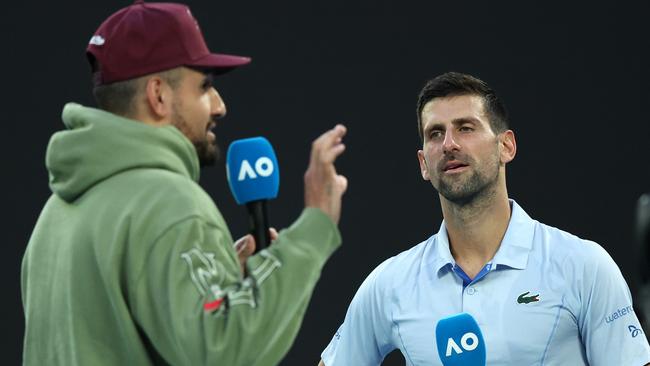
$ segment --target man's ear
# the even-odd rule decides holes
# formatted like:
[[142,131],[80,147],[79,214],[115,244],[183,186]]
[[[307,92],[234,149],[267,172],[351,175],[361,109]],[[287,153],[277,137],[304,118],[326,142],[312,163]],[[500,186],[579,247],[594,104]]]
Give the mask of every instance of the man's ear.
[[418,149],[417,154],[421,172],[421,174],[424,180],[429,181],[430,177],[427,164],[426,163],[423,151]]
[[511,130],[507,130],[499,135],[500,153],[500,160],[502,164],[506,164],[513,160],[516,154],[517,147],[514,132]]
[[155,75],[147,78],[145,86],[145,98],[147,107],[152,118],[156,121],[166,120],[172,114],[172,103],[173,93],[171,87],[159,76]]

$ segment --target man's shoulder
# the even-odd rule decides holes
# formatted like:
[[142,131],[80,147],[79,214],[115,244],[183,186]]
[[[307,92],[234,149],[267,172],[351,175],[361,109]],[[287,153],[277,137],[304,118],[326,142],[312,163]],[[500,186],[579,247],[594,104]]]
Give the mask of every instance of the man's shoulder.
[[[122,202],[124,211],[130,211],[135,218],[142,217],[149,221],[156,217],[158,221],[177,222],[184,218],[195,217],[202,217],[208,221],[220,216],[216,207],[210,196],[193,180],[183,175],[164,169],[144,168],[142,169],[132,169],[111,177],[109,181],[104,183],[103,191],[111,197]],[[104,198],[110,198],[103,195]]]
[[395,284],[403,284],[408,278],[413,276],[413,271],[419,271],[422,263],[425,258],[427,250],[430,246],[432,240],[436,238],[433,236],[396,255],[386,259],[374,269],[368,278],[387,287],[391,287]]
[[535,245],[540,247],[541,250],[551,254],[553,257],[567,261],[585,264],[594,263],[604,260],[611,260],[611,258],[605,249],[597,242],[587,239],[582,238],[569,232],[547,224],[536,222],[535,237]]
[[434,243],[436,238],[437,234],[415,245],[408,249],[403,251],[392,257],[396,263],[392,265],[399,266],[410,263],[412,264],[419,263],[423,258],[428,248]]
[[146,168],[141,169],[132,169],[124,172],[114,177],[114,185],[127,186],[133,191],[140,194],[148,192],[152,194],[167,197],[167,200],[180,201],[175,203],[187,202],[197,198],[202,199],[206,198],[207,194],[198,184],[188,177],[166,169]]

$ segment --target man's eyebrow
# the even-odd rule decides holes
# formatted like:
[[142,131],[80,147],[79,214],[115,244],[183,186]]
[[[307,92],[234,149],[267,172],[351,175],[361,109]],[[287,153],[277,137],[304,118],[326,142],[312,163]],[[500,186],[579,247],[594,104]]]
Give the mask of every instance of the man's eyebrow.
[[[459,126],[468,123],[475,124],[480,124],[480,122],[477,118],[473,117],[463,117],[455,119],[450,122],[455,126]],[[425,134],[433,130],[445,130],[445,124],[441,122],[434,122],[424,127]]]
[[480,124],[480,120],[474,117],[461,117],[463,118],[459,118],[452,120],[452,124],[457,126],[458,125],[462,125],[466,123],[476,124]]
[[434,122],[425,126],[424,131],[425,135],[427,134],[433,130],[444,130],[444,124],[439,122]]
[[204,76],[203,80],[201,82],[201,86],[203,87],[212,85],[214,80],[214,76],[213,74],[208,72],[209,73],[205,73]]

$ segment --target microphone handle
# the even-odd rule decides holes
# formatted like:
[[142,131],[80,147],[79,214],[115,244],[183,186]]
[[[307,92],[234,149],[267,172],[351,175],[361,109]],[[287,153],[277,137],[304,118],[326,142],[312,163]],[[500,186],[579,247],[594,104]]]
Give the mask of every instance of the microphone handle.
[[256,243],[256,248],[255,252],[267,247],[270,243],[270,238],[267,205],[267,200],[263,199],[249,202],[246,204],[249,214],[249,221],[250,233],[254,236]]

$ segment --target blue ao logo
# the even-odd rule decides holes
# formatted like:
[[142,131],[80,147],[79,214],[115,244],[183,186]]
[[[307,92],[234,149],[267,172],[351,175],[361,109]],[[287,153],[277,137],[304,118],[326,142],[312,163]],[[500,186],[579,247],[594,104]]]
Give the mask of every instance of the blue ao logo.
[[447,357],[452,357],[450,356],[461,354],[465,351],[472,351],[476,349],[479,345],[479,341],[478,337],[475,333],[471,332],[467,332],[461,337],[460,342],[460,346],[453,338],[449,337],[447,343],[445,355]]
[[262,177],[267,177],[273,174],[274,168],[273,161],[269,158],[264,156],[257,159],[254,164],[254,169],[250,162],[245,159],[242,161],[238,175],[237,181],[242,181],[246,179],[254,179],[258,178],[258,175]]
[[628,328],[628,330],[633,338],[635,338],[643,333],[642,329],[638,328],[637,327],[633,325],[629,325]]

